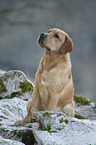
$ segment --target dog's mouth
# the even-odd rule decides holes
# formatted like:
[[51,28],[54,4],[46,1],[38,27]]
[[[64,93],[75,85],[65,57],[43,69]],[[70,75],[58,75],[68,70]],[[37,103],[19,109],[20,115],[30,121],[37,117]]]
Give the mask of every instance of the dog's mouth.
[[51,49],[44,44],[44,39],[48,36],[44,33],[40,33],[42,34],[39,36],[38,42],[42,48],[46,48],[49,52]]
[[46,34],[45,33],[41,33],[39,37],[38,42],[41,46],[41,47],[45,47],[44,42],[44,38],[45,40]]
[[51,49],[47,47],[45,48],[49,51],[51,51]]

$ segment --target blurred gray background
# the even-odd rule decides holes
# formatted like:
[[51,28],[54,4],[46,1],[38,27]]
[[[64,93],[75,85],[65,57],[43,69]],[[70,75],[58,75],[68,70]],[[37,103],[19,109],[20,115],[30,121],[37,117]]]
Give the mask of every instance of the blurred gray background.
[[73,76],[75,88],[75,94],[78,94],[88,98],[96,102],[96,0],[21,0],[23,1],[17,0],[0,0],[0,69],[7,71],[12,69],[21,70],[32,80],[34,80],[36,71],[38,67],[40,59],[43,55],[44,51],[37,43],[37,39],[40,32],[47,32],[51,28],[56,27],[61,29],[68,33],[71,38],[72,38],[74,46],[74,51],[71,53],[72,69]]

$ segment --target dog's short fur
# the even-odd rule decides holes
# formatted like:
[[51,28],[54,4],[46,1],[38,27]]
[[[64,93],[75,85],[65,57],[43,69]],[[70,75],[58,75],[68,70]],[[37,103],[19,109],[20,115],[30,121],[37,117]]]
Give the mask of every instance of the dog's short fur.
[[30,122],[33,116],[34,112],[38,109],[40,105],[44,107],[47,110],[58,110],[62,111],[66,114],[70,116],[74,116],[75,114],[74,110],[73,97],[74,93],[74,89],[71,71],[71,67],[70,56],[69,51],[70,53],[73,49],[73,44],[71,38],[66,33],[59,29],[55,28],[48,30],[48,33],[41,33],[41,34],[38,39],[38,41],[42,48],[46,48],[45,49],[44,55],[40,62],[39,67],[36,74],[35,81],[35,87],[32,96],[32,100],[29,100],[27,107],[27,109],[28,113],[24,119],[17,121],[16,121],[15,125],[24,125]]

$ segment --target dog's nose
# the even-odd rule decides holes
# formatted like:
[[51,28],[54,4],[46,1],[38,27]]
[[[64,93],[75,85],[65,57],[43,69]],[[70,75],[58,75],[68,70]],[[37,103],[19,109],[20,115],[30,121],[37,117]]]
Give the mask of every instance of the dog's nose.
[[41,33],[40,36],[41,38],[45,38],[46,36],[46,34],[45,33]]

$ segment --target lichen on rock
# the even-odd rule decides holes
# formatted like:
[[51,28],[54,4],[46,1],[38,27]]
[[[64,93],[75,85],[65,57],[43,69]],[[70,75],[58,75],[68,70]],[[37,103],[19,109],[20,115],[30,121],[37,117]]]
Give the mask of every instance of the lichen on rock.
[[0,77],[0,93],[4,93],[8,91],[7,90],[4,84],[2,79]]
[[[37,113],[35,112],[34,116],[37,121],[38,121],[40,129],[44,131],[45,130],[46,130],[51,133],[52,132],[57,132],[58,130],[62,130],[66,125],[66,123],[67,125],[69,121],[68,120],[67,118],[66,120],[66,116],[63,112],[59,112],[55,111],[56,112],[52,111],[47,111],[43,112],[45,111],[42,111],[38,112]],[[38,113],[38,117],[37,115]]]
[[88,99],[87,98],[75,95],[74,96],[74,100],[77,104],[78,102],[78,107],[80,105],[85,106],[83,105],[88,105],[93,101],[91,101]]
[[7,98],[12,98],[17,96],[18,97],[25,97],[25,99],[29,99],[31,97],[33,89],[34,86],[32,82],[30,81],[29,80],[23,72],[18,70],[12,70],[1,74],[0,77],[0,99]]
[[[79,144],[77,145],[84,144],[82,145],[90,144],[94,144],[96,141],[96,121],[93,121],[85,119],[79,119],[72,117],[67,116],[63,113],[62,112],[50,111],[38,111],[40,112],[35,112],[34,116],[38,123],[39,123],[39,127],[36,129],[37,124],[33,124],[34,128],[33,129],[34,135],[36,139],[38,144],[43,144],[43,145],[47,143],[54,144],[58,145],[62,144],[66,144],[67,141],[67,144]],[[71,141],[70,139],[71,137]],[[51,139],[51,143],[50,142]]]
[[28,82],[20,82],[20,86],[19,86],[21,89],[23,93],[29,92],[33,91],[33,87],[32,83],[31,83],[27,81]]
[[88,99],[87,98],[75,95],[74,97],[75,111],[75,117],[79,119],[92,119],[96,120],[96,107],[95,109],[96,104],[95,104],[91,101]]
[[75,113],[75,117],[70,117],[66,115],[62,112],[54,111],[39,111],[34,113],[34,119],[37,121],[34,123],[30,123],[25,126],[17,127],[14,126],[14,122],[19,119],[22,119],[27,113],[26,107],[27,105],[26,96],[31,97],[34,85],[30,82],[24,73],[20,71],[16,71],[12,70],[14,71],[2,72],[0,75],[0,96],[2,100],[0,102],[0,127],[1,143],[5,142],[5,138],[9,140],[7,140],[8,144],[9,142],[13,144],[17,143],[24,144],[22,143],[30,145],[35,143],[41,145],[50,144],[54,144],[58,145],[62,144],[66,144],[66,142],[69,144],[77,144],[79,145],[79,142],[84,145],[89,144],[95,144],[96,142],[96,104],[86,98],[79,96],[74,95]]
[[32,131],[32,125],[29,126],[29,125],[24,126],[20,127],[22,126],[15,127],[14,125],[15,121],[24,117],[27,113],[26,107],[27,105],[27,101],[26,101],[21,98],[19,98],[15,97],[15,98],[8,99],[4,99],[0,100],[0,144],[5,145],[5,144],[8,145],[6,144],[13,145],[17,145],[21,144],[23,145],[23,143],[27,145],[31,145],[35,143],[36,142]]
[[68,119],[61,118],[60,121],[60,123],[65,122],[67,125],[69,121],[68,120]]

